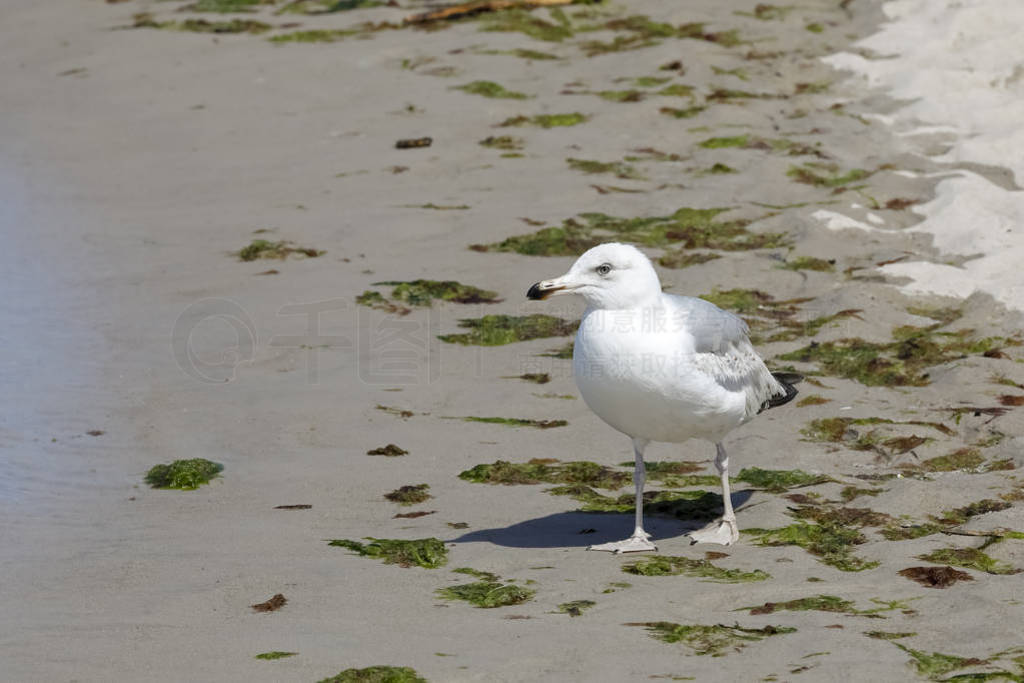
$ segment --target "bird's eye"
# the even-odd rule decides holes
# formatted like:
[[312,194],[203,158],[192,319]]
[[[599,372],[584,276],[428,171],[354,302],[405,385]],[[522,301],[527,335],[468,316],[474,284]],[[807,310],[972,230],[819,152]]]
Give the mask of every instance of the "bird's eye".
[[608,263],[604,263],[599,266],[595,269],[599,275],[604,276],[608,274],[612,270],[612,266]]

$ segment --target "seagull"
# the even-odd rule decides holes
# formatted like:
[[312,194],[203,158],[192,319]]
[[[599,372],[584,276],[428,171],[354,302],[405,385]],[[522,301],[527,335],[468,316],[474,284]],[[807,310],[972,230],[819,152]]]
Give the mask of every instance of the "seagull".
[[606,423],[631,439],[635,457],[635,531],[627,540],[592,546],[588,549],[620,553],[658,550],[643,526],[644,450],[650,441],[676,443],[699,437],[715,444],[715,464],[723,488],[724,515],[703,529],[689,532],[691,544],[699,542],[732,545],[740,537],[730,497],[727,454],[722,442],[725,435],[765,410],[791,401],[798,394],[793,384],[803,379],[799,374],[770,372],[751,344],[748,327],[742,319],[702,299],[663,293],[658,275],[647,256],[630,244],[604,243],[584,252],[565,275],[533,284],[526,297],[541,301],[555,295],[580,294],[587,304],[574,341],[573,370],[578,389],[587,406]]

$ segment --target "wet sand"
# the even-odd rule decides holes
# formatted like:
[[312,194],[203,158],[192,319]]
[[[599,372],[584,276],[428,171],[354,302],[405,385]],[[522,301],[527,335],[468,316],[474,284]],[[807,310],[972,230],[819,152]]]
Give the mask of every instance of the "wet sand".
[[[960,266],[968,260],[936,250],[914,210],[960,162],[935,160],[870,116],[895,112],[897,103],[821,62],[878,29],[881,3],[853,1],[841,9],[819,1],[758,19],[754,3],[654,2],[563,8],[573,34],[548,42],[514,31],[481,31],[483,16],[436,31],[375,30],[330,43],[270,43],[288,32],[400,20],[416,9],[380,7],[319,15],[238,14],[274,25],[265,35],[216,35],[128,26],[145,10],[155,23],[224,16],[176,11],[184,2],[85,3],[71,8],[16,1],[6,8],[2,140],[6,284],[3,423],[1,677],[7,680],[319,680],[349,668],[407,665],[432,681],[633,680],[672,676],[708,680],[904,680],[1019,668],[1019,577],[959,567],[972,578],[943,589],[925,587],[898,574],[940,548],[978,548],[999,529],[1024,531],[1019,474],[1022,423],[1012,398],[1021,392],[1019,314],[981,292],[967,299],[909,296],[880,264],[921,260]],[[436,336],[464,332],[457,321],[491,314],[579,316],[579,301],[526,302],[529,284],[565,272],[574,257],[473,250],[593,212],[616,217],[669,216],[681,208],[728,208],[713,219],[748,231],[737,241],[688,250],[719,258],[659,272],[672,293],[717,296],[750,319],[764,358],[811,375],[798,398],[821,397],[768,412],[727,439],[733,468],[798,469],[836,480],[779,492],[735,483],[739,528],[784,528],[802,519],[863,534],[831,564],[795,545],[765,546],[749,532],[732,548],[689,546],[683,534],[697,522],[654,516],[651,527],[663,555],[703,559],[706,550],[725,552],[715,566],[770,575],[766,580],[724,585],[686,576],[637,576],[622,569],[638,559],[584,552],[587,545],[625,536],[631,516],[578,512],[583,503],[539,486],[468,483],[458,473],[483,463],[550,458],[615,465],[631,458],[628,442],[592,415],[577,396],[568,360],[542,355],[569,342],[565,336],[488,347],[445,343]],[[367,289],[395,298],[379,281],[455,280],[496,292],[501,303],[435,303],[404,315],[355,304]],[[439,569],[387,565],[325,542],[366,537],[445,540],[449,564]],[[759,641],[730,641],[719,658],[654,638],[632,622],[790,629]],[[537,593],[523,604],[490,610],[440,598],[436,590],[470,581],[457,567],[495,573]],[[151,490],[141,480],[153,464],[197,456],[224,464],[223,476],[193,492]],[[814,354],[862,338],[905,375],[878,386],[881,362],[850,374]],[[254,239],[290,240],[324,255],[241,262],[235,254]],[[608,23],[634,14],[672,25],[706,22],[689,37],[661,36]],[[854,602],[843,611],[737,610],[820,595]],[[710,444],[651,446],[648,459],[697,461],[712,474]],[[578,113],[589,118],[571,127],[499,126],[510,117]],[[433,499],[404,508],[382,497],[400,486],[427,483]],[[983,550],[1011,568],[1024,568],[1020,539],[1007,538]],[[461,421],[466,416],[568,421],[550,430]],[[453,88],[488,80],[529,98],[488,98]],[[518,151],[478,144],[497,135],[521,138]],[[250,608],[280,592],[288,604],[264,614]],[[391,442],[410,452],[401,458],[365,455]],[[575,599],[596,603],[576,618],[557,610]],[[672,240],[644,248],[655,259],[680,250]],[[922,670],[932,652],[965,658]],[[395,149],[396,140],[426,137],[427,148]],[[506,378],[525,373],[549,373],[544,385]],[[274,662],[253,658],[268,650],[299,653]],[[542,8],[532,13],[559,27],[558,15]],[[907,635],[894,640],[865,636],[870,630]],[[960,452],[955,467],[928,460]],[[1005,171],[969,167],[999,182]],[[603,169],[568,159],[619,164]]]

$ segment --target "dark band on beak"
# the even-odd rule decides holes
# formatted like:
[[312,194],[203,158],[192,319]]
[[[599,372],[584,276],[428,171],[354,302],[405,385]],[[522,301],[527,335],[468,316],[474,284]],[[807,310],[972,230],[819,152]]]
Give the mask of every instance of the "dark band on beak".
[[527,293],[527,298],[533,300],[543,300],[555,292],[565,288],[561,286],[552,286],[542,282],[538,282],[531,286]]

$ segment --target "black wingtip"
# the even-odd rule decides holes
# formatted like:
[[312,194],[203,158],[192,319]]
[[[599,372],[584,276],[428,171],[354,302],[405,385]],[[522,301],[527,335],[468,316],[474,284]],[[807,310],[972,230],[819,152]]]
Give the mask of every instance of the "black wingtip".
[[526,295],[528,299],[535,300],[543,300],[545,297],[545,292],[542,291],[540,287],[540,282],[539,282],[532,285],[529,289]]
[[763,403],[759,412],[783,405],[793,400],[799,392],[794,385],[800,382],[804,379],[803,375],[797,373],[787,372],[773,372],[772,375],[782,386],[785,392],[784,394],[773,396]]
[[785,385],[794,385],[804,381],[804,376],[801,374],[793,372],[773,372],[772,375],[776,380]]

